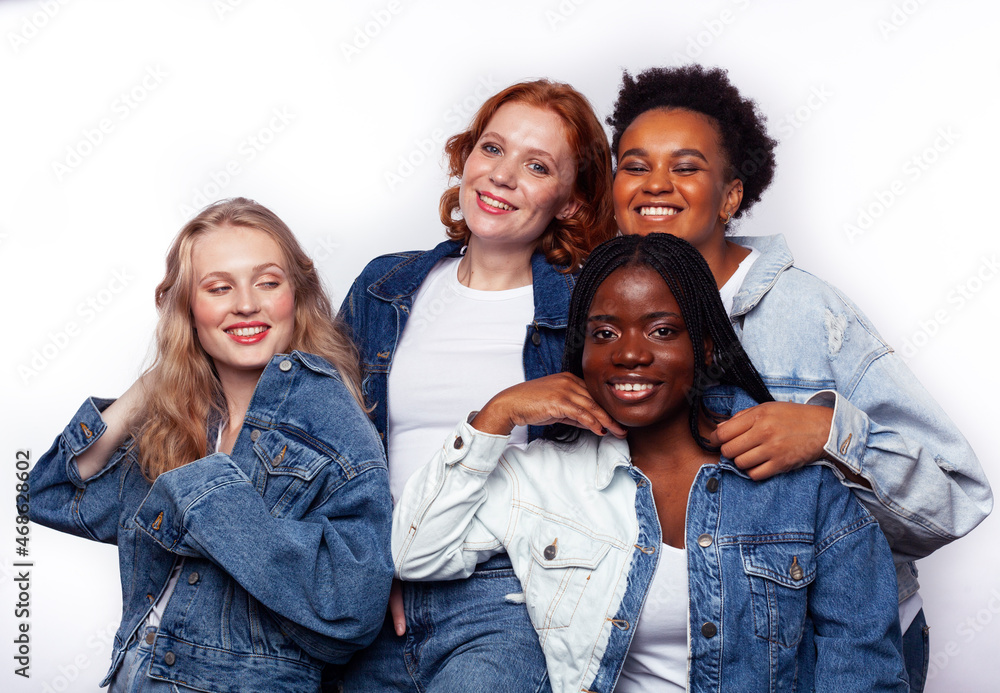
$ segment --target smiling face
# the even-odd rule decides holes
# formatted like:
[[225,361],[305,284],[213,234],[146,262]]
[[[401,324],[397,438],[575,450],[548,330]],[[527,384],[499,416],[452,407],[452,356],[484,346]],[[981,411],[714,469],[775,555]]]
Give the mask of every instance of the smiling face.
[[623,133],[619,143],[618,166],[613,187],[615,213],[621,231],[626,234],[668,233],[686,240],[704,253],[707,244],[722,242],[725,228],[723,220],[738,209],[742,193],[741,183],[726,176],[729,163],[720,145],[720,135],[714,122],[706,116],[686,109],[655,110],[645,112],[635,119]]
[[459,203],[462,214],[476,242],[484,246],[496,245],[519,249],[532,248],[554,217],[569,218],[580,205],[572,195],[577,168],[563,121],[554,112],[515,101],[505,103],[495,112],[465,162],[460,185]]
[[191,303],[192,321],[202,346],[212,359],[225,386],[228,376],[236,374],[259,376],[274,354],[286,352],[291,342],[294,325],[294,289],[286,273],[286,260],[277,243],[266,233],[252,228],[225,226],[211,231],[195,240],[192,251],[193,285]]
[[678,304],[663,278],[649,266],[623,266],[610,274],[597,289],[589,310],[582,356],[582,368],[584,380],[591,395],[614,419],[630,429],[659,425],[688,425],[689,407],[688,395],[694,380],[694,351]]

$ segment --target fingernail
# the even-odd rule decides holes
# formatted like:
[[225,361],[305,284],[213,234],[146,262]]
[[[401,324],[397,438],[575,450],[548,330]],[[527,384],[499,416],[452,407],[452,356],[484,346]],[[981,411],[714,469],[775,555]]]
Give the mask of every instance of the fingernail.
[[608,433],[608,429],[606,427],[602,427],[601,430],[601,434],[604,435]]

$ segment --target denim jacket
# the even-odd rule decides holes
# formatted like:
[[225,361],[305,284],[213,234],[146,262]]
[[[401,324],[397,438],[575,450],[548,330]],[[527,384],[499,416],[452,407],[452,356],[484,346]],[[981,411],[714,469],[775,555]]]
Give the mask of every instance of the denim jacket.
[[372,426],[331,366],[318,356],[297,352],[273,357],[259,381],[231,455],[216,453],[159,475],[152,485],[141,473],[134,451],[123,445],[99,473],[82,481],[75,460],[107,429],[99,413],[112,401],[88,399],[31,472],[31,520],[55,529],[118,546],[124,614],[114,642],[112,664],[103,686],[120,666],[127,645],[166,586],[174,564],[183,557],[183,571],[167,604],[155,638],[150,676],[198,689],[232,693],[312,692],[318,690],[323,662],[341,663],[375,637],[383,621],[392,574],[389,552],[391,505],[384,454]]
[[900,602],[918,590],[913,561],[968,533],[990,513],[993,505],[991,489],[975,454],[964,437],[860,310],[835,288],[795,266],[782,235],[758,237],[730,237],[733,242],[762,251],[735,296],[731,316],[742,345],[777,400],[825,404],[834,408],[833,424],[824,452],[870,482],[871,490],[844,480],[878,520],[892,549],[897,567]]
[[[586,433],[571,447],[545,440],[504,450],[507,437],[484,434],[463,422],[431,462],[412,476],[394,511],[393,554],[399,576],[413,581],[467,577],[481,558],[504,546],[523,585],[527,608],[544,650],[553,692],[613,691],[643,607],[659,558],[662,535],[648,478],[630,462],[627,442]],[[693,692],[753,691],[907,691],[896,602],[896,584],[889,548],[875,520],[825,466],[813,465],[757,483],[725,459],[701,467],[689,492],[685,531],[689,584],[689,690]],[[706,406],[725,415],[756,404],[743,391],[720,386],[706,394]]]
[[[415,293],[431,270],[442,258],[460,256],[462,245],[454,241],[446,241],[427,251],[413,251],[383,255],[371,261],[355,281],[338,314],[346,321],[361,354],[365,400],[375,406],[373,416],[376,427],[386,445],[388,376],[398,343],[407,322]],[[534,301],[534,318],[527,326],[523,354],[525,379],[529,380],[560,372],[570,299],[576,278],[575,274],[558,272],[558,268],[548,263],[543,253],[535,253],[531,258]],[[529,441],[538,437],[543,429],[539,427],[529,427]]]

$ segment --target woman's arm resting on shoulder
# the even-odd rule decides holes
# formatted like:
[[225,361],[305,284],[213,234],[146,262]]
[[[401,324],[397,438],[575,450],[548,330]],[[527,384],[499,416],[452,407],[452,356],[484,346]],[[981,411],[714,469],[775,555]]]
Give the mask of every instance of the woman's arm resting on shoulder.
[[341,664],[355,651],[373,641],[384,619],[392,574],[389,550],[391,507],[385,463],[371,465],[338,486],[332,486],[302,519],[280,519],[271,514],[257,489],[229,456],[219,452],[160,475],[136,514],[136,524],[159,544],[176,554],[205,556],[215,562],[279,619],[284,629],[310,656]]

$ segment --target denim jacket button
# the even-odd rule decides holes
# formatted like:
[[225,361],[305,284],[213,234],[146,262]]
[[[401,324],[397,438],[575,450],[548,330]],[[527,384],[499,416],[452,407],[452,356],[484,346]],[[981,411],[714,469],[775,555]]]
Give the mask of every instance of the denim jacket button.
[[541,337],[537,330],[531,335],[531,341],[534,346],[540,346],[541,342]]
[[174,652],[168,652],[164,656],[164,661],[166,665],[171,666],[175,663],[176,659]]
[[260,435],[260,431],[255,429],[251,432],[250,437],[251,441],[256,442],[258,439]]
[[198,572],[194,571],[188,576],[188,584],[193,585],[197,583],[200,577]]
[[710,622],[707,622],[702,625],[701,629],[702,635],[706,638],[710,638],[714,637],[717,633],[717,628],[715,624]]
[[459,450],[464,446],[464,442],[461,436],[456,436],[453,445],[454,449]]
[[288,372],[292,368],[292,364],[290,360],[283,360],[279,365],[279,369],[284,372]]
[[556,557],[557,553],[557,538],[550,545],[546,546],[543,551],[543,555],[546,560],[552,560]]
[[710,493],[714,493],[718,490],[719,482],[718,478],[712,477],[707,480],[706,485],[707,491]]
[[703,548],[707,548],[711,546],[713,542],[713,537],[709,534],[705,533],[700,535],[697,539],[697,543]]
[[150,632],[146,634],[145,638],[145,642],[148,644],[153,644],[153,643],[155,639],[155,632]]

